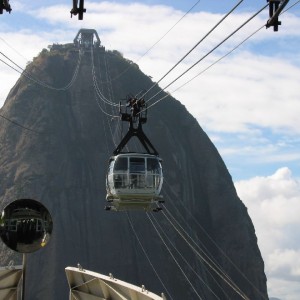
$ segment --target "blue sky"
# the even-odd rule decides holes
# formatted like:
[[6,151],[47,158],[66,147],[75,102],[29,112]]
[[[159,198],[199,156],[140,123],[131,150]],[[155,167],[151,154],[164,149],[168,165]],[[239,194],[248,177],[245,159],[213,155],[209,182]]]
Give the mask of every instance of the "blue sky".
[[[192,70],[167,90],[187,107],[217,147],[231,174],[239,195],[247,207],[256,228],[259,245],[265,261],[268,280],[269,295],[286,300],[300,299],[300,234],[298,229],[300,225],[300,206],[300,91],[299,87],[300,73],[300,3],[281,16],[282,25],[277,32],[263,28],[236,50],[182,88],[177,89],[226,54],[264,24],[268,18],[268,9],[264,11]],[[11,1],[12,13],[0,15],[0,50],[23,67],[44,48],[53,43],[71,43],[79,28],[93,28],[97,30],[102,43],[107,49],[120,51],[127,58],[137,62],[143,72],[157,81],[220,20],[221,16],[232,8],[239,1],[201,0],[191,12],[184,18],[146,55],[141,56],[188,11],[198,1],[132,1],[128,0],[110,1],[86,1],[87,12],[81,22],[76,17],[70,18],[71,1]],[[159,85],[163,87],[205,54],[253,14],[266,4],[266,0],[245,0],[233,14],[216,30]],[[0,107],[19,75],[0,62]],[[298,1],[289,1],[288,7]]]

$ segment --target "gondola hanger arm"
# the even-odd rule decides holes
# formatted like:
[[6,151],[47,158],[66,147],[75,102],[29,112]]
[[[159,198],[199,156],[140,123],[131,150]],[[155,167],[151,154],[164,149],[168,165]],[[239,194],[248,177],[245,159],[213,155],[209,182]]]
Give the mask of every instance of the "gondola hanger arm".
[[267,0],[268,3],[269,1],[269,20],[267,21],[266,28],[273,26],[274,31],[278,31],[278,26],[281,25],[281,21],[278,20],[278,18],[285,6],[288,4],[289,0]]

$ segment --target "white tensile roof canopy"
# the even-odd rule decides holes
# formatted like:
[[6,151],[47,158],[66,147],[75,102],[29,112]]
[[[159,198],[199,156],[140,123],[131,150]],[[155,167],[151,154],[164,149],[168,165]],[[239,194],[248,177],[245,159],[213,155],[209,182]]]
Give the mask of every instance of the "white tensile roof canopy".
[[79,265],[79,268],[69,267],[65,269],[70,289],[70,295],[69,300],[139,300],[166,300],[163,294],[162,297],[159,296],[146,290],[144,286],[140,287],[133,285],[115,278],[111,274],[108,276],[86,270],[83,270]]
[[20,283],[22,276],[22,266],[11,266],[7,267],[0,267],[0,299],[18,300],[18,287]]

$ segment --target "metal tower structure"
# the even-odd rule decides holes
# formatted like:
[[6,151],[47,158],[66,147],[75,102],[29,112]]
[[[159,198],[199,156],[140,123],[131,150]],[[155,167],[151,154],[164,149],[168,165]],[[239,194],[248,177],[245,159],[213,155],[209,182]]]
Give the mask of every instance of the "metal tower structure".
[[101,42],[97,32],[95,29],[80,29],[74,39],[74,43],[75,47],[88,50],[93,46],[94,48],[101,47]]

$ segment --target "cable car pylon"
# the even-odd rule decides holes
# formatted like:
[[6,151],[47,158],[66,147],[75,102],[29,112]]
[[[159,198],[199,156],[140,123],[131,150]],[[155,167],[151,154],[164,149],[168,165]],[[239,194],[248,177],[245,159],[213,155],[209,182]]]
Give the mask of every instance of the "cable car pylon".
[[[162,209],[158,204],[164,202],[162,195],[160,195],[163,181],[163,176],[161,162],[162,162],[157,151],[143,131],[142,127],[147,121],[147,106],[143,98],[132,97],[128,97],[125,105],[120,105],[120,110],[121,120],[129,123],[129,127],[128,131],[114,151],[113,155],[110,159],[106,182],[107,193],[106,198],[110,205],[105,207],[106,210],[126,211],[129,210],[158,211]],[[129,140],[135,136],[138,138],[140,142],[145,149],[147,153],[135,152],[123,152],[124,147],[128,144]]]

